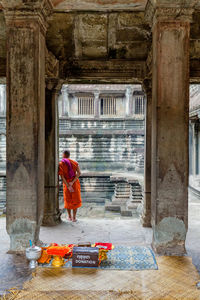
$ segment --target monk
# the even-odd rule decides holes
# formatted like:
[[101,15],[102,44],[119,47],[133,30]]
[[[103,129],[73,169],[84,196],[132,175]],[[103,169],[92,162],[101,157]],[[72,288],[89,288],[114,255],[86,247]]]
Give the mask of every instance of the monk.
[[[70,159],[70,151],[67,150],[63,152],[63,158],[61,162],[59,164],[59,168],[58,173],[61,177],[63,182],[63,186],[64,206],[66,210],[67,208],[68,215],[68,219],[71,221],[76,222],[77,220],[76,218],[77,210],[82,204],[81,195],[81,191],[79,178],[81,174],[80,168],[77,162],[73,160]],[[71,210],[73,211],[73,215],[71,214]]]

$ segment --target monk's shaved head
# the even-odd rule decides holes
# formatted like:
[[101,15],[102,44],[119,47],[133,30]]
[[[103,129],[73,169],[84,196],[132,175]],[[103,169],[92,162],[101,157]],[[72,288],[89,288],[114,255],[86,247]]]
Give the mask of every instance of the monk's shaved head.
[[63,153],[63,155],[65,158],[69,158],[70,156],[70,151],[69,150],[65,150]]

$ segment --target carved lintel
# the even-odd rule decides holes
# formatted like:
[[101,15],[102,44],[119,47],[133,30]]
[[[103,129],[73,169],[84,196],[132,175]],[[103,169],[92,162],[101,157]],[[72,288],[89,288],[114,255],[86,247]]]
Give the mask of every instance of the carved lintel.
[[152,94],[152,79],[150,78],[145,78],[142,83],[142,87],[148,98],[151,98]]
[[178,21],[191,22],[192,20],[192,15],[194,11],[194,6],[195,2],[188,0],[184,1],[178,0],[171,1],[167,0],[148,0],[145,10],[145,17],[146,21],[150,24],[156,24],[154,23],[158,21],[173,22]]
[[6,77],[0,77],[0,84],[6,84]]
[[155,5],[152,0],[148,0],[146,5],[145,12],[145,19],[147,22],[148,23],[151,25],[153,22],[153,18],[155,13],[155,9],[156,9]]
[[46,48],[45,55],[45,73],[46,77],[51,78],[58,78],[59,74],[59,62],[51,52]]
[[54,91],[52,92],[58,93],[61,89],[63,84],[63,80],[61,80],[58,78],[47,78],[45,79],[46,87],[49,91]]
[[150,48],[146,62],[146,75],[148,78],[152,77],[152,70],[153,58],[153,54],[152,45],[151,48]]
[[66,64],[63,68],[62,73],[64,79],[72,77],[77,79],[78,78],[95,78],[97,79],[102,78],[106,79],[107,78],[119,78],[119,79],[124,77],[129,78],[134,78],[141,79],[145,78],[146,70],[144,61],[135,61],[129,60],[131,61],[125,60],[127,61],[121,60],[107,60],[103,61],[97,60],[73,60],[70,64]]
[[2,5],[6,21],[7,26],[10,27],[16,26],[19,22],[20,20],[20,24],[23,24],[23,21],[30,20],[30,21],[37,20],[45,34],[47,27],[47,18],[53,11],[53,7],[52,0],[27,0],[26,2],[21,0],[17,0],[13,1],[9,0],[0,0],[0,4]]

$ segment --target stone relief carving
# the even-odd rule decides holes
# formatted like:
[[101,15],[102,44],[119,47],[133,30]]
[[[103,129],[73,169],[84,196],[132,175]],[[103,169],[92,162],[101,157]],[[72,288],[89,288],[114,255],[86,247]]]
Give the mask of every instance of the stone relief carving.
[[37,0],[20,0],[16,1],[0,0],[0,5],[2,5],[4,12],[6,18],[7,24],[12,22],[13,21],[13,17],[18,17],[22,18],[35,16],[39,16],[42,22],[45,23],[48,16],[52,13],[53,9],[53,5],[51,1],[52,0],[45,0],[41,1]]
[[163,1],[157,1],[149,0],[147,3],[145,10],[145,18],[148,23],[152,24],[153,23],[154,16],[155,17],[160,20],[165,20],[169,21],[170,17],[176,20],[181,20],[188,21],[188,22],[192,21],[192,16],[194,9],[194,2],[192,1],[185,1],[184,3],[179,0],[175,0],[172,4],[168,4],[166,0],[163,4]]

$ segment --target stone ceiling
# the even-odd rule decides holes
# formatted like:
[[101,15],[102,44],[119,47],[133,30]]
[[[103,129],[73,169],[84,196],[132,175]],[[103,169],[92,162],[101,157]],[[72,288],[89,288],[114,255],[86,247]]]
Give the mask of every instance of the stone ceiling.
[[83,10],[81,11],[94,10],[100,11],[109,10],[113,11],[116,10],[144,10],[147,0],[80,0],[53,0],[54,5],[55,9],[60,11],[64,11]]
[[[53,0],[55,9],[53,14],[49,19],[46,40],[46,44],[50,54],[52,54],[49,60],[54,56],[59,63],[60,78],[69,80],[73,83],[78,79],[82,80],[83,78],[87,80],[92,78],[98,82],[99,78],[109,78],[104,83],[109,83],[110,78],[116,79],[116,83],[139,83],[145,76],[147,68],[151,63],[151,29],[144,16],[144,10],[147,0]],[[193,16],[193,21],[191,25],[190,61],[191,77],[193,81],[199,81],[200,75],[200,9],[195,9]],[[0,76],[5,76],[6,62],[6,29],[3,11],[0,11]],[[53,61],[51,65],[56,65]]]

